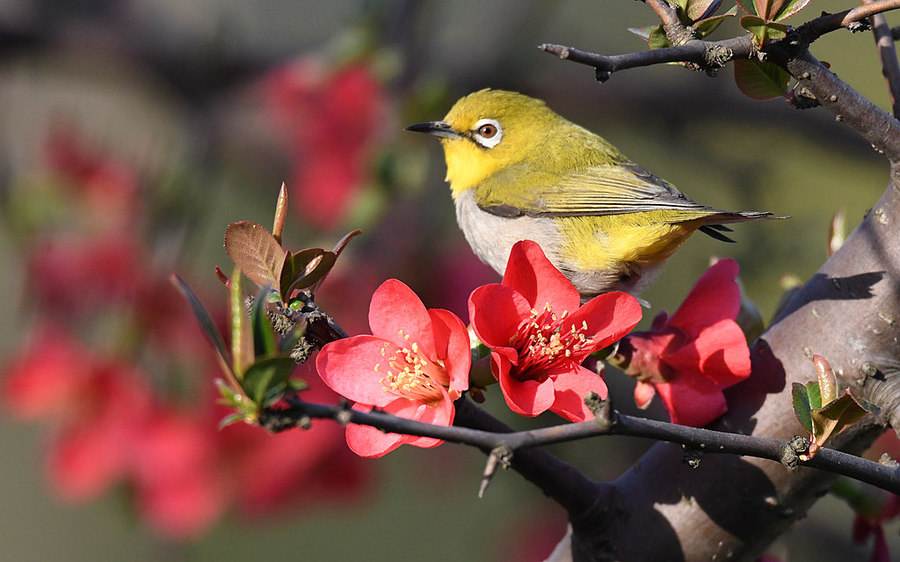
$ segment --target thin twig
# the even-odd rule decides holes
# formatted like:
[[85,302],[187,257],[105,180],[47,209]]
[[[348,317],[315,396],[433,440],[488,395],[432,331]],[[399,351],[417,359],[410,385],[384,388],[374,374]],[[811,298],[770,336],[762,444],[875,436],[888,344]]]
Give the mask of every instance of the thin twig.
[[[893,33],[884,14],[874,14],[872,18],[872,29],[881,61],[882,73],[886,79],[892,102],[892,112],[895,117],[900,118],[900,64],[894,44]],[[872,5],[873,0],[862,0],[867,5]]]
[[[282,430],[295,426],[297,421],[310,418],[330,419],[371,426],[386,431],[409,435],[431,437],[450,442],[474,446],[488,453],[499,448],[513,452],[513,467],[521,451],[525,449],[607,435],[619,435],[648,438],[681,444],[710,454],[736,454],[781,462],[790,443],[775,439],[696,428],[623,415],[613,415],[610,423],[585,422],[560,425],[519,432],[495,431],[455,426],[440,426],[416,421],[381,412],[361,412],[336,406],[295,401],[289,409],[266,412],[259,422],[272,430]],[[802,465],[854,478],[895,493],[900,493],[900,470],[832,449],[821,448],[811,460],[798,462]],[[458,404],[471,421],[473,412],[479,410],[464,400]]]

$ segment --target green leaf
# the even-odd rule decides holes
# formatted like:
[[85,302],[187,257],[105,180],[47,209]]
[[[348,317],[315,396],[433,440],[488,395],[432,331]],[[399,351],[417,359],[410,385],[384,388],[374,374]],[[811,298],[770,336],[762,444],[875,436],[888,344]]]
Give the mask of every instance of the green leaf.
[[809,4],[810,0],[788,0],[783,6],[774,19],[777,21],[783,20],[797,13]]
[[258,294],[254,302],[252,313],[252,323],[253,345],[255,356],[259,357],[274,354],[277,350],[277,344],[273,327],[266,311],[266,304],[267,296],[271,293],[271,289],[267,288],[263,288]]
[[234,376],[231,366],[231,362],[223,339],[210,315],[199,299],[186,282],[175,273],[170,278],[172,282],[188,302],[197,321],[208,340],[212,344],[225,371],[229,375]]
[[783,68],[772,63],[752,60],[739,59],[734,61],[735,81],[738,87],[745,95],[758,100],[765,100],[784,95],[787,91],[787,87],[790,76]]
[[813,411],[822,408],[822,400],[819,385],[817,381],[806,383],[807,395],[808,393],[810,407]]
[[813,430],[809,397],[807,393],[807,387],[800,383],[793,383],[792,388],[792,396],[794,413],[800,423],[811,433]]
[[734,17],[737,13],[737,7],[733,7],[723,14],[706,18],[695,22],[693,26],[694,30],[698,37],[702,38],[707,36],[714,32],[727,18]]
[[246,419],[244,415],[240,413],[232,413],[222,418],[218,424],[218,429],[220,430],[225,428],[236,423],[244,421]]
[[759,46],[763,46],[768,40],[776,40],[784,38],[788,29],[786,25],[772,22],[757,16],[748,15],[740,18],[740,25],[754,36],[755,43]]
[[233,361],[232,368],[239,379],[247,365],[253,361],[253,349],[242,288],[242,274],[240,268],[234,267],[229,283],[229,312],[231,324],[231,349]]
[[258,224],[246,221],[238,221],[227,226],[225,234],[225,247],[228,254],[236,265],[243,271],[246,276],[260,287],[268,286],[273,287],[279,286],[281,272],[286,252],[272,235],[265,228]]
[[813,433],[816,442],[820,447],[825,445],[829,438],[857,421],[867,414],[867,410],[851,395],[848,389],[842,395],[819,409],[812,411]]
[[281,386],[285,386],[296,365],[289,357],[281,356],[272,356],[262,358],[250,366],[245,373],[242,383],[245,390],[253,401],[258,404],[263,403],[269,390]]

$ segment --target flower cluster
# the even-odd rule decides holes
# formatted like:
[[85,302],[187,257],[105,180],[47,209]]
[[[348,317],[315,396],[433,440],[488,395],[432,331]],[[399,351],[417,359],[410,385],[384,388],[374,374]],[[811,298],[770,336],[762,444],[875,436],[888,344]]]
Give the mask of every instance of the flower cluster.
[[[620,342],[614,361],[639,378],[635,397],[644,407],[657,391],[669,409],[673,422],[699,426],[711,422],[727,409],[721,389],[735,384],[750,375],[749,350],[743,333],[735,321],[740,304],[736,262],[722,259],[702,276],[686,300],[670,319],[664,313],[656,318],[650,331],[627,335],[642,318],[639,302],[627,293],[609,292],[582,303],[576,287],[550,262],[536,243],[522,240],[512,248],[502,282],[480,286],[469,296],[469,316],[473,333],[490,352],[490,371],[511,411],[533,417],[549,410],[570,421],[584,421],[594,417],[584,400],[592,392],[606,399],[607,388],[601,374],[582,365],[590,355]],[[397,280],[389,280],[374,292],[368,316],[372,333],[327,344],[317,358],[318,373],[329,387],[355,403],[354,408],[367,412],[375,408],[403,417],[440,425],[451,425],[454,417],[453,402],[469,387],[470,346],[463,322],[450,311],[427,309],[411,289]],[[350,425],[345,436],[351,449],[362,456],[379,457],[404,444],[428,448],[441,443],[433,439],[384,433],[372,428]]]
[[[205,531],[232,505],[245,514],[262,515],[304,500],[353,497],[364,490],[369,473],[339,441],[340,428],[323,425],[310,431],[272,435],[260,428],[241,425],[217,430],[224,411],[213,403],[211,382],[219,369],[190,312],[168,280],[169,268],[156,266],[152,249],[142,238],[155,219],[137,203],[141,185],[134,170],[87,145],[70,129],[56,129],[49,139],[46,152],[49,173],[44,182],[49,196],[67,199],[74,220],[62,220],[66,230],[42,223],[26,225],[36,233],[25,246],[27,301],[35,316],[35,328],[4,366],[0,393],[5,409],[21,420],[43,422],[53,427],[46,459],[47,479],[61,500],[87,502],[115,486],[125,484],[141,519],[160,534],[170,538],[194,538]],[[312,376],[308,393],[324,402],[337,398]]]

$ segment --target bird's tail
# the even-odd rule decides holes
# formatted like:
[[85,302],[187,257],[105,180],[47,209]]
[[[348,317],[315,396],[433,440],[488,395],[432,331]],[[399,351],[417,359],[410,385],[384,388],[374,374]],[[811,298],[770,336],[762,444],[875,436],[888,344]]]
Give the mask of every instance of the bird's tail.
[[709,215],[703,219],[703,225],[699,227],[699,231],[715,239],[729,243],[736,242],[724,234],[733,230],[724,224],[755,220],[760,219],[787,219],[787,216],[777,216],[770,212],[756,211],[750,211],[728,212],[723,211],[714,213]]

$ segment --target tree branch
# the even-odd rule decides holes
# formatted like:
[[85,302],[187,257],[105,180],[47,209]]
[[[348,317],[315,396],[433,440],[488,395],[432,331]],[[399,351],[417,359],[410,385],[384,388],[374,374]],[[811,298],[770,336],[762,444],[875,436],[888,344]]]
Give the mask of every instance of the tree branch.
[[900,470],[833,449],[823,448],[810,460],[802,461],[790,455],[791,439],[782,440],[685,426],[613,413],[607,417],[579,423],[564,424],[532,430],[516,432],[464,399],[457,401],[457,425],[449,427],[425,423],[380,412],[362,412],[335,405],[317,404],[294,400],[288,409],[267,411],[259,420],[262,425],[273,431],[308,425],[310,419],[329,419],[344,423],[356,423],[395,433],[429,437],[476,447],[487,453],[501,447],[513,453],[513,467],[572,512],[580,512],[596,502],[592,499],[584,506],[585,494],[594,495],[597,485],[563,462],[545,453],[536,453],[522,461],[521,451],[548,445],[610,435],[641,437],[680,444],[704,453],[744,455],[795,466],[806,466],[854,478],[895,493],[900,493]]
[[[881,61],[883,75],[887,82],[892,101],[892,112],[895,118],[900,118],[900,64],[894,44],[894,39],[892,31],[883,14],[874,14],[872,18],[872,28]],[[862,0],[868,5],[872,5],[872,0]]]
[[[900,121],[878,107],[851,88],[810,54],[805,46],[822,35],[883,11],[900,7],[900,0],[883,0],[831,15],[824,15],[803,25],[785,39],[766,46],[764,50],[770,60],[785,67],[796,80],[813,94],[820,104],[831,111],[837,119],[852,127],[878,151],[884,153],[891,162],[900,162]],[[691,40],[680,46],[616,55],[602,55],[560,45],[544,44],[539,48],[563,59],[595,67],[598,81],[606,81],[614,71],[669,62],[689,62],[708,70],[716,69],[735,58],[749,58],[757,52],[750,35],[718,41]]]
[[[689,38],[679,41],[668,35],[671,28],[676,39],[681,35],[681,30],[686,30],[678,19],[674,9],[664,0],[646,0],[647,5],[653,9],[663,24],[670,42],[676,46],[616,55],[604,55],[556,44],[540,44],[539,48],[562,59],[594,67],[599,81],[606,81],[613,72],[629,69],[673,62],[693,63],[703,70],[715,70],[732,60],[749,58],[757,52],[751,36],[747,35],[716,41],[700,40]],[[887,11],[900,8],[900,0],[882,0],[833,14],[825,14],[800,26],[791,37],[779,43],[795,51],[801,50],[823,35],[844,28],[848,28],[868,17]]]

